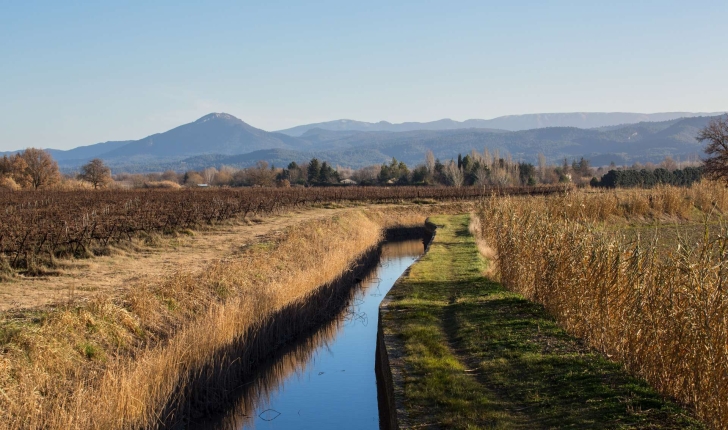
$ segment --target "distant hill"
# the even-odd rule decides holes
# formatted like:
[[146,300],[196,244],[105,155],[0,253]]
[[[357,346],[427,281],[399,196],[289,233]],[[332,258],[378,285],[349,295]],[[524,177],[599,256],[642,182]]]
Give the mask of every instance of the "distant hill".
[[514,159],[536,163],[537,153],[543,153],[550,162],[583,157],[590,159],[593,165],[630,164],[637,162],[659,162],[666,156],[684,159],[701,155],[703,148],[694,138],[712,117],[689,117],[657,122],[648,122],[588,129],[573,127],[547,127],[516,131],[476,128],[449,129],[445,130],[373,131],[310,129],[298,137],[268,132],[255,128],[228,114],[215,113],[207,115],[194,122],[135,141],[106,142],[65,151],[49,150],[65,172],[71,172],[92,158],[101,157],[115,171],[139,172],[171,170],[180,171],[222,166],[247,167],[262,159],[279,167],[294,161],[299,162],[315,157],[333,164],[356,168],[389,161],[393,157],[412,165],[422,163],[427,150],[432,150],[437,158],[448,160],[475,149],[481,153],[485,149],[511,155]]
[[222,113],[214,113],[205,116],[192,123],[183,125],[163,133],[156,134],[137,141],[133,141],[105,154],[106,157],[112,158],[136,156],[167,157],[181,157],[213,153],[233,155],[265,149],[276,148],[292,149],[301,144],[298,140],[283,134],[271,133],[252,127],[234,116]]
[[310,130],[317,129],[336,131],[375,131],[398,132],[421,130],[448,130],[474,128],[488,129],[493,128],[493,131],[500,131],[487,124],[488,120],[473,119],[460,122],[449,119],[445,119],[429,122],[408,122],[396,124],[390,123],[386,121],[382,121],[375,123],[371,123],[345,119],[326,122],[303,125],[283,130],[277,132],[293,136],[301,136]]
[[651,121],[666,121],[685,117],[708,116],[714,116],[722,113],[701,113],[681,112],[659,113],[650,114],[614,112],[610,113],[581,113],[552,113],[513,115],[498,117],[490,120],[478,119],[472,119],[460,122],[449,119],[421,123],[417,122],[409,122],[394,124],[384,121],[373,123],[364,122],[345,119],[319,123],[303,125],[278,131],[291,136],[300,136],[312,129],[319,129],[337,131],[381,131],[398,132],[420,130],[448,130],[474,128],[495,130],[515,131],[551,127],[564,127],[593,128],[623,125]]

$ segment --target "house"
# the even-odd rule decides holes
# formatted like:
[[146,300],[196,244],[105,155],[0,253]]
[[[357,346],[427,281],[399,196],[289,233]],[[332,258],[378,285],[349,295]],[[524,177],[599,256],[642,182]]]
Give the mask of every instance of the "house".
[[345,185],[356,185],[357,183],[356,181],[347,178],[347,179],[342,180],[341,179],[340,184]]

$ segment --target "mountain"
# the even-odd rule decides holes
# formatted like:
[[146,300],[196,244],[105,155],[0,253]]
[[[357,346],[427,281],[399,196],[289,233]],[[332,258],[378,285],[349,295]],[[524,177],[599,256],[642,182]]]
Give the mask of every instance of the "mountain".
[[437,158],[448,161],[475,150],[481,152],[486,148],[492,153],[497,150],[503,156],[509,155],[515,159],[535,163],[538,153],[543,153],[550,162],[585,157],[591,160],[593,165],[604,165],[614,162],[621,165],[637,162],[658,162],[668,155],[679,159],[694,158],[702,154],[702,145],[694,139],[712,117],[696,117],[587,129],[572,127],[549,127],[515,131],[495,129],[471,128],[439,130],[383,131],[329,130],[319,128],[310,129],[298,137],[268,132],[255,128],[228,114],[215,113],[207,115],[191,123],[135,141],[111,141],[65,151],[49,150],[65,172],[72,172],[91,158],[100,157],[116,172],[142,172],[172,170],[181,171],[226,165],[240,168],[254,165],[260,159],[280,167],[293,161],[300,162],[316,157],[332,164],[356,168],[389,161],[393,157],[412,165],[422,163],[427,150],[432,150]]
[[430,122],[409,122],[394,124],[384,121],[373,123],[364,122],[345,119],[319,123],[303,125],[279,131],[281,133],[296,137],[304,135],[308,130],[319,129],[337,131],[381,131],[398,132],[420,130],[451,130],[472,128],[511,131],[517,131],[540,128],[553,127],[564,127],[593,128],[615,126],[652,121],[667,121],[685,117],[708,116],[720,115],[722,113],[701,113],[679,112],[644,114],[638,113],[589,113],[582,112],[578,113],[546,113],[503,116],[488,120],[480,119],[470,119],[462,122],[446,119]]
[[301,144],[298,140],[284,134],[270,133],[253,127],[231,115],[223,113],[213,113],[203,117],[192,123],[183,125],[163,133],[156,134],[137,141],[131,142],[105,154],[105,156],[111,158],[140,156],[163,157],[180,157],[214,153],[228,155],[238,154],[265,149],[276,148],[292,149]]
[[[162,133],[158,133],[136,141],[113,141],[75,148],[67,151],[50,149],[48,150],[62,167],[76,167],[95,157],[103,158],[111,165],[122,163],[126,165],[178,160],[198,155],[210,154],[233,155],[274,148],[295,149],[305,146],[308,142],[282,134],[268,132],[251,126],[231,115],[223,113],[212,113],[192,122]],[[13,151],[4,154],[10,154],[18,151]]]
[[[311,130],[316,129],[335,131],[375,131],[398,132],[421,130],[447,130],[456,129],[479,128],[486,129],[491,128],[487,120],[473,119],[460,122],[449,119],[445,119],[429,122],[407,122],[395,124],[386,121],[382,121],[375,123],[371,123],[345,119],[333,121],[303,125],[283,130],[277,132],[296,137],[301,136]],[[506,131],[493,129],[492,131]]]

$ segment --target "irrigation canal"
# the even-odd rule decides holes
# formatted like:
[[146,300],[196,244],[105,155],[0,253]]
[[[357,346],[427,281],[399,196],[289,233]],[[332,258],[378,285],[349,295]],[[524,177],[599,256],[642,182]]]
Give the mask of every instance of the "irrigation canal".
[[246,384],[235,405],[222,415],[203,422],[192,423],[191,428],[202,429],[342,429],[380,429],[375,370],[375,351],[377,338],[378,308],[382,300],[398,278],[425,251],[422,239],[384,242],[378,265],[352,290],[348,305],[339,315],[304,338],[296,341],[258,371],[254,379]]

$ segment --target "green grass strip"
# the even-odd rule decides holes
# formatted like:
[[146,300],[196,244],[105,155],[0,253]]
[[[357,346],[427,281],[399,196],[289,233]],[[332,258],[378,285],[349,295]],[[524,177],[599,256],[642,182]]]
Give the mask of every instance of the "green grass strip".
[[468,230],[469,216],[436,216],[429,221],[437,225],[436,237],[427,254],[412,266],[408,275],[399,280],[389,295],[388,312],[383,313],[382,330],[398,345],[388,345],[403,354],[398,371],[402,375],[401,402],[404,406],[398,417],[404,428],[459,428],[468,429],[491,428],[646,428],[655,429],[703,427],[672,402],[665,400],[645,383],[628,375],[619,365],[590,350],[559,327],[540,305],[530,302],[482,276],[486,263],[478,252],[474,239]]

